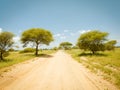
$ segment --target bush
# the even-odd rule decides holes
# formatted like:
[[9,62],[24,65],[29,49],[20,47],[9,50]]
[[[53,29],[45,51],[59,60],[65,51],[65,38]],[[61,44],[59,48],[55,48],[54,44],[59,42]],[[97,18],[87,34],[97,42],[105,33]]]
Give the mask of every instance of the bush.
[[16,50],[12,49],[14,48],[10,48],[8,51],[12,52]]
[[25,53],[34,52],[36,50],[33,48],[25,48],[25,49],[20,51],[20,53]]
[[[6,57],[10,54],[8,53],[10,52],[6,51],[2,54],[3,57],[3,61],[5,56]],[[0,56],[1,58],[1,53]]]

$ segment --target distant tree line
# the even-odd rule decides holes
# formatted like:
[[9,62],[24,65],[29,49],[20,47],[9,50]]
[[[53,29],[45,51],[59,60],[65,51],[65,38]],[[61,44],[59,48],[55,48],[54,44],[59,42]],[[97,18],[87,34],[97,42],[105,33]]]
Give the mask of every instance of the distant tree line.
[[[76,49],[82,49],[86,51],[91,51],[94,55],[97,51],[114,50],[115,46],[115,44],[118,42],[115,40],[108,40],[107,37],[109,34],[106,32],[102,32],[98,30],[94,30],[81,34],[79,38],[78,39],[76,46],[73,46],[73,44],[69,42],[61,42],[59,46],[60,47],[54,47],[53,50],[64,49],[64,50],[73,49],[71,48]],[[26,30],[22,33],[21,40],[22,44],[23,42],[23,47],[25,47],[29,44],[33,44],[34,47],[35,45],[35,49],[30,48],[26,48],[22,51],[21,52],[21,53],[26,52],[35,52],[36,57],[38,54],[39,46],[43,45],[41,44],[49,45],[54,39],[52,33],[48,30],[47,30],[40,28],[31,28],[33,29]],[[6,56],[9,55],[8,51],[13,51],[14,49],[12,48],[14,43],[13,40],[14,35],[13,33],[4,31],[5,32],[0,32],[0,60],[3,60],[5,55]]]
[[72,43],[68,42],[64,42],[60,43],[59,48],[61,49],[65,49],[65,50],[73,48],[74,49],[79,49],[77,48],[82,49],[85,51],[91,51],[92,53],[93,54],[94,54],[98,51],[113,50],[114,50],[115,46],[115,44],[118,42],[115,40],[108,40],[107,37],[109,34],[106,32],[102,32],[98,30],[94,30],[81,34],[79,38],[78,39],[76,46],[72,46]]
[[62,42],[61,44],[60,42],[59,49],[63,49],[67,50],[72,48],[72,43],[68,42]]

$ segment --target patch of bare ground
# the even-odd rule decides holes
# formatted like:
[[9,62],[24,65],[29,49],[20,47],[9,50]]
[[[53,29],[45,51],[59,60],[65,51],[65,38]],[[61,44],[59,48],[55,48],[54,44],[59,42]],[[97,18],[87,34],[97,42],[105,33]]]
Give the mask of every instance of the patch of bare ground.
[[100,77],[93,73],[92,73],[87,69],[79,63],[73,59],[70,55],[67,54],[62,51],[58,51],[57,53],[52,56],[54,57],[42,58],[36,58],[38,59],[28,61],[11,67],[10,71],[4,72],[0,78],[0,90],[118,90],[115,86],[104,80]]

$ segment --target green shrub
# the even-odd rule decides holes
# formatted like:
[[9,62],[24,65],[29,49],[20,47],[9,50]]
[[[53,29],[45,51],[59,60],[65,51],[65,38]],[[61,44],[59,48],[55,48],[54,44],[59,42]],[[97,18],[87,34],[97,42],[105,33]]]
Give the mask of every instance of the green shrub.
[[12,49],[14,48],[10,48],[8,51],[12,52],[16,50]]
[[25,48],[25,49],[20,51],[20,53],[25,53],[34,52],[36,50],[33,48]]
[[2,55],[5,57],[7,57],[9,54],[9,52],[7,51]]

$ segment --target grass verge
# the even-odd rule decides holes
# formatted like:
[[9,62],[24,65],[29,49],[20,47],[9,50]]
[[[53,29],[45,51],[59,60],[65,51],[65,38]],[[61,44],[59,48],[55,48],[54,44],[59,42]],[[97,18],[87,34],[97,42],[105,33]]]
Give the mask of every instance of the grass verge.
[[104,79],[106,79],[119,87],[117,88],[120,88],[120,48],[115,49],[114,51],[110,51],[100,52],[94,55],[90,54],[89,52],[83,53],[83,51],[76,49],[71,50],[67,50],[68,53],[72,55],[73,58],[84,65],[92,71],[96,73],[98,75],[103,76]]
[[[27,60],[29,60],[36,57],[34,54],[35,53],[24,53],[14,52],[10,52],[10,55],[7,57],[5,57],[5,60],[0,62],[0,69],[2,69],[2,68],[10,66],[18,63],[23,62]],[[57,51],[51,50],[42,50],[44,51],[39,51],[39,55],[37,56],[41,57],[45,57],[50,56],[48,55],[54,53]]]

